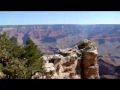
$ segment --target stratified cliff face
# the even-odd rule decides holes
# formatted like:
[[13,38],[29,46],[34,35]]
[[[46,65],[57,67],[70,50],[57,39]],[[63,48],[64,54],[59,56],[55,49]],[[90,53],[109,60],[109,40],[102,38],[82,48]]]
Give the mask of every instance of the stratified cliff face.
[[[120,25],[118,24],[114,25],[116,24],[111,25],[113,24],[93,25],[80,25],[64,24],[60,24],[56,25],[57,24],[53,25],[18,25],[0,26],[0,33],[3,33],[5,30],[7,33],[8,38],[15,36],[16,37],[18,42],[20,45],[24,45],[29,36],[41,50],[44,53],[49,54],[47,53],[52,53],[56,54],[58,52],[58,48],[70,48],[74,46],[81,38],[81,40],[84,39],[89,38],[91,41],[95,43],[98,49],[99,55],[110,54],[113,56],[111,57],[120,57],[119,53],[120,51]],[[120,58],[113,58],[117,61],[120,60]]]
[[43,72],[36,72],[32,77],[32,79],[100,79],[99,74],[99,67],[97,63],[97,49],[89,40],[85,40],[83,41],[82,41],[77,45],[73,48],[59,49],[59,54],[51,55],[47,55],[43,56],[44,61],[43,68]]

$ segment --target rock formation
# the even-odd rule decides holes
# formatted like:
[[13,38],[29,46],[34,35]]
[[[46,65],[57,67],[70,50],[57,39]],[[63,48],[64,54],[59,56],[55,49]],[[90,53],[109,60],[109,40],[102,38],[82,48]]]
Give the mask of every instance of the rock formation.
[[99,67],[97,63],[97,48],[88,40],[84,40],[79,43],[73,48],[59,49],[59,53],[54,55],[44,55],[43,58],[44,59],[43,70],[42,72],[36,72],[32,77],[32,79],[97,79],[101,78],[99,76]]

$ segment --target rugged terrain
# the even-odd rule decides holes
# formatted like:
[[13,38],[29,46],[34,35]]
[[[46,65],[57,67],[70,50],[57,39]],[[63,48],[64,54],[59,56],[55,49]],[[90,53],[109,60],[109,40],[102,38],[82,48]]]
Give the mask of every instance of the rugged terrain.
[[[95,44],[98,49],[98,62],[100,66],[100,76],[102,77],[106,77],[111,75],[112,78],[115,77],[119,78],[119,74],[120,74],[119,70],[120,62],[120,26],[119,24],[109,25],[110,24],[106,25],[69,25],[65,24],[67,25],[62,24],[64,25],[25,25],[7,26],[0,26],[0,33],[3,33],[5,30],[8,34],[8,38],[14,36],[16,37],[18,42],[20,45],[24,45],[25,44],[28,37],[30,37],[38,46],[42,51],[43,53],[48,54],[58,53],[59,51],[58,47],[59,48],[62,49],[67,48],[71,48],[75,46],[79,41],[85,39],[89,39]],[[106,75],[108,76],[103,76]]]
[[43,58],[44,62],[43,67],[43,71],[41,72],[36,72],[32,77],[32,79],[100,79],[99,72],[99,66],[97,62],[97,53],[98,55],[97,48],[90,42],[92,41],[86,40],[82,41],[79,44],[72,48],[61,49],[59,50],[59,54],[51,55],[44,55]]

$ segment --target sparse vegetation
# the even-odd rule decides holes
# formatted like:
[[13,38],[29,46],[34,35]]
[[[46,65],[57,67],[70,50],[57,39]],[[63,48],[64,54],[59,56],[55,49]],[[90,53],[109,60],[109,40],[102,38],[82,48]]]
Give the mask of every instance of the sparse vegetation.
[[91,41],[86,39],[84,40],[79,42],[78,44],[78,48],[80,49],[87,48],[85,49],[90,49],[95,46],[91,43]]

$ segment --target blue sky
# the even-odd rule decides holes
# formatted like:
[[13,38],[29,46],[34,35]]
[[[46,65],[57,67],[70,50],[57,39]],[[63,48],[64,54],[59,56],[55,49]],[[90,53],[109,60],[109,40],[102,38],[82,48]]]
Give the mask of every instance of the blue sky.
[[120,11],[0,11],[0,25],[16,25],[33,24],[120,24]]

